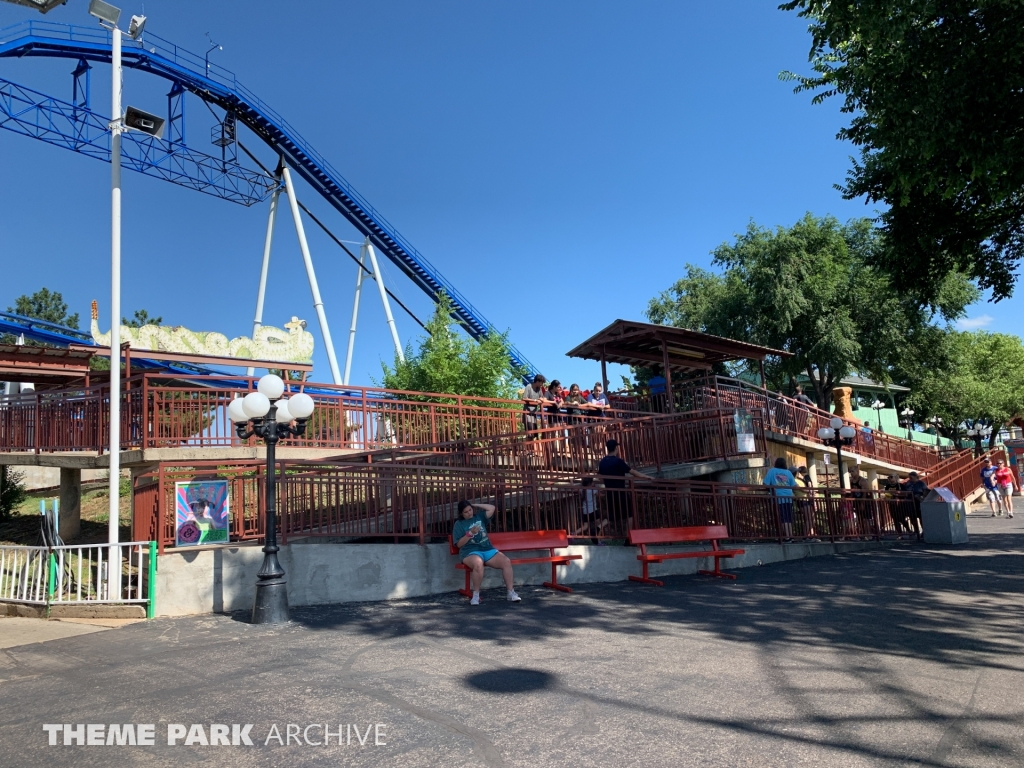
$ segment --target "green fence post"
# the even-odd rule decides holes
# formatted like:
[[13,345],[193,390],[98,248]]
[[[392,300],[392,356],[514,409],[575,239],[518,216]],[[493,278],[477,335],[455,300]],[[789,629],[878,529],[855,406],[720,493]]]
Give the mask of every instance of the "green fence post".
[[147,619],[155,618],[156,571],[157,559],[157,541],[149,541],[148,570],[148,590]]
[[49,554],[49,568],[48,575],[47,598],[47,604],[49,605],[53,598],[56,586],[57,564],[56,558],[52,551]]

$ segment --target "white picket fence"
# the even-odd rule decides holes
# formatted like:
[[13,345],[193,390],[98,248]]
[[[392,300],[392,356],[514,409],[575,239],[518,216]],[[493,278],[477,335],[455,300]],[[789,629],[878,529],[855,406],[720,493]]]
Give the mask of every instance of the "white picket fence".
[[129,542],[120,544],[68,545],[53,548],[0,545],[0,601],[51,606],[57,604],[146,604],[148,615],[153,616],[153,600],[155,588],[156,542]]

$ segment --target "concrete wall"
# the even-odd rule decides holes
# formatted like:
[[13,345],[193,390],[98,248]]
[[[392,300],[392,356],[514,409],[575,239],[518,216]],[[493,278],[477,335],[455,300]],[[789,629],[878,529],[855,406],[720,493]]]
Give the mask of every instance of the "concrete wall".
[[[450,555],[447,544],[341,544],[305,541],[282,546],[279,557],[287,573],[289,603],[294,606],[385,600],[453,592],[464,585],[464,572],[455,570],[456,558]],[[263,557],[260,547],[254,545],[199,548],[165,553],[158,561],[156,609],[157,616],[176,616],[251,609],[256,575]],[[640,575],[636,548],[620,546],[569,546],[568,553],[583,555],[583,559],[559,568],[559,582],[570,584],[623,581],[631,574]],[[743,545],[747,554],[722,563],[728,569],[887,546],[873,542],[854,542],[845,544],[807,543]],[[705,558],[690,558],[650,566],[653,579],[662,575],[689,574],[714,566]],[[537,585],[550,579],[550,565],[528,565],[515,567],[516,583]],[[500,572],[487,568],[484,589],[501,586]],[[656,551],[680,548],[651,548]]]

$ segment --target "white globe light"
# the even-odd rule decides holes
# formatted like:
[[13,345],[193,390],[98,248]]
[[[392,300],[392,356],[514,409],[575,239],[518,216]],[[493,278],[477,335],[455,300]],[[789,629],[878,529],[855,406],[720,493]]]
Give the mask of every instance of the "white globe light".
[[270,401],[267,396],[259,392],[253,392],[246,395],[243,400],[243,409],[248,418],[253,419],[261,418],[269,412],[270,406]]
[[284,383],[282,379],[274,374],[267,374],[258,381],[257,391],[271,400],[275,400],[281,397],[284,391]]
[[835,432],[832,428],[828,427],[823,427],[818,430],[817,434],[820,440],[831,440],[835,437]]
[[315,408],[315,403],[312,397],[304,393],[298,393],[291,397],[289,401],[289,410],[292,416],[297,419],[305,419],[312,415]]
[[295,417],[290,413],[288,400],[281,399],[275,403],[276,409],[275,420],[279,423],[290,423]]
[[844,439],[849,439],[853,438],[856,434],[856,430],[850,426],[843,426],[839,431],[840,437]]
[[243,399],[239,397],[232,400],[228,407],[228,416],[232,423],[246,423],[249,419],[244,410],[243,403]]
[[832,429],[837,430],[841,428],[844,423],[842,419],[838,417],[832,417],[829,422]]

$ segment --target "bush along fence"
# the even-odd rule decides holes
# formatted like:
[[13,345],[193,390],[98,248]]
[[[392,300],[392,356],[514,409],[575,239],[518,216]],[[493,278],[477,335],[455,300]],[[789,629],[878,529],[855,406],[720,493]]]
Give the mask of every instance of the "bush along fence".
[[[116,544],[68,545],[54,547],[0,546],[0,602],[42,606],[48,613],[55,605],[116,605],[135,604],[145,606],[147,618],[155,616],[155,595],[157,556],[156,541],[141,541]],[[109,567],[112,562],[118,564],[113,568]]]

